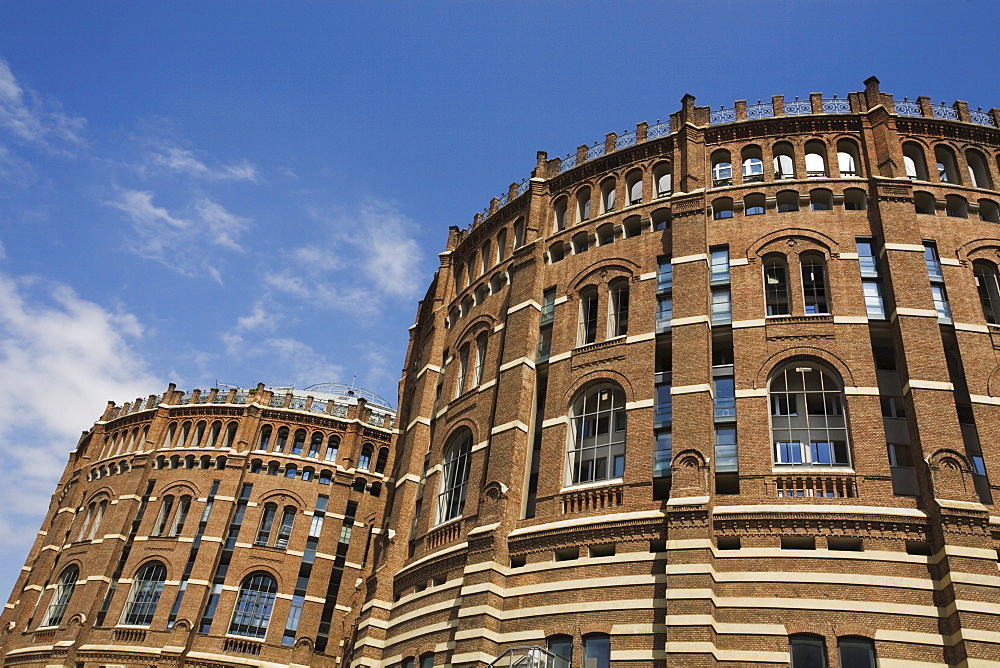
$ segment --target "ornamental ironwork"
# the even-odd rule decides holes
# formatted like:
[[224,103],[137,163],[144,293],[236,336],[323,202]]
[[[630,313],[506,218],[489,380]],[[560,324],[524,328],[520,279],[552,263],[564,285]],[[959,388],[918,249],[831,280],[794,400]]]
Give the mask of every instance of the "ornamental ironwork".
[[810,100],[801,100],[797,97],[792,101],[785,102],[785,115],[804,115],[812,113],[812,108]]
[[649,127],[647,133],[647,139],[651,140],[667,136],[669,135],[671,130],[669,121],[664,121],[662,122],[658,121],[657,123]]
[[989,126],[995,126],[995,123],[992,117],[988,112],[984,112],[980,110],[970,110],[970,118],[973,123]]
[[520,184],[516,192],[516,196],[519,196],[523,194],[528,190],[530,186],[530,182],[526,179]]
[[822,98],[822,109],[823,113],[840,114],[851,113],[851,109],[849,100],[839,98],[835,96],[832,98]]
[[616,138],[614,148],[617,150],[635,145],[637,139],[635,131],[630,131]]
[[586,154],[586,161],[592,160],[605,155],[605,146],[604,142],[598,142],[589,148]]
[[507,204],[508,200],[508,193],[503,193],[498,199],[497,207],[499,208],[502,207]]
[[576,157],[575,155],[571,155],[562,160],[560,169],[560,173],[567,171],[575,167],[577,163]]
[[931,107],[933,117],[948,120],[958,120],[958,114],[955,108],[942,103],[943,104],[932,104]]
[[763,103],[758,100],[758,103],[753,105],[749,105],[746,110],[746,115],[747,119],[769,118],[774,116],[774,109],[772,103]]
[[898,115],[903,116],[920,117],[922,113],[919,103],[909,101],[905,97],[902,102],[896,101],[894,106]]
[[730,108],[720,107],[720,109],[716,111],[710,112],[710,124],[711,126],[736,122],[736,112],[735,108]]

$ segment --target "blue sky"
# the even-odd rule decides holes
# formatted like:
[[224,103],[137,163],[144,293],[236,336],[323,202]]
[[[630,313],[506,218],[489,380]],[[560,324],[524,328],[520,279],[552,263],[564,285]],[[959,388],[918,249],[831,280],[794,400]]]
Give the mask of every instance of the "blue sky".
[[119,403],[162,391],[169,381],[186,390],[216,385],[305,385],[352,380],[395,403],[396,384],[416,306],[435,268],[449,225],[467,226],[476,211],[530,173],[538,149],[555,156],[672,113],[685,92],[714,107],[773,95],[848,94],[874,73],[887,93],[1000,107],[996,44],[1000,7],[997,2],[802,2],[539,3],[137,2],[0,2],[0,472],[0,590],[10,591],[69,452],[109,399]]

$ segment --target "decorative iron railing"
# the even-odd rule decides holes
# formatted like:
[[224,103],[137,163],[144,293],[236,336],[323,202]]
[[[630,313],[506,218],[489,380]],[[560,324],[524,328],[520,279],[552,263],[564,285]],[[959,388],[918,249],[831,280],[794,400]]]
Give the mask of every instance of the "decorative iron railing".
[[530,187],[530,181],[526,178],[519,186],[516,192],[516,196],[518,197],[526,192]]
[[812,113],[812,108],[810,100],[800,100],[797,96],[794,100],[785,102],[784,107],[784,111],[785,115],[804,115]]
[[822,98],[822,109],[823,113],[842,114],[851,113],[850,100],[838,98],[836,95],[832,98]]
[[647,131],[647,139],[650,140],[661,138],[669,135],[671,131],[670,121],[657,121],[657,123],[649,127]]
[[737,120],[736,109],[734,108],[730,108],[720,107],[720,109],[715,111],[710,112],[710,126],[732,123]]
[[894,103],[897,115],[904,116],[918,117],[922,115],[921,109],[918,103],[910,101],[904,96],[903,101],[894,101]]
[[769,118],[774,116],[774,109],[772,103],[762,103],[759,99],[757,104],[747,106],[746,113],[746,118],[750,119]]
[[981,108],[976,110],[970,110],[970,118],[972,122],[977,124],[995,127],[995,123],[992,117],[989,113],[981,111]]
[[589,161],[605,155],[605,142],[598,142],[588,148],[586,155],[585,160]]
[[941,104],[931,104],[932,117],[949,120],[958,120],[958,114],[955,108],[942,102]]
[[571,155],[563,159],[561,163],[560,172],[561,173],[573,168],[576,167],[577,161],[575,155]]
[[629,131],[616,138],[614,149],[617,150],[635,145],[637,140],[637,136],[635,131]]

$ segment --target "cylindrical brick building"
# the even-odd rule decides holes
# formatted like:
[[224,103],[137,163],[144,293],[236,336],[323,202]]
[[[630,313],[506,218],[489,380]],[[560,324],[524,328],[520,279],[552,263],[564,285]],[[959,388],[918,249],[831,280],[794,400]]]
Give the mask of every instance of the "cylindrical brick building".
[[399,667],[512,665],[557,666],[743,666],[920,667],[1000,665],[1000,604],[997,553],[1000,513],[993,502],[1000,480],[1000,191],[1000,112],[895,99],[873,78],[846,98],[774,99],[712,112],[687,96],[670,120],[607,139],[560,160],[540,154],[530,181],[514,185],[467,229],[454,228],[412,330],[401,390],[394,478],[351,656],[351,666]]
[[357,388],[323,385],[303,390],[264,388],[180,392],[171,385],[166,393],[118,406],[111,403],[100,421],[84,433],[63,474],[38,537],[1,618],[0,651],[5,666],[65,666],[73,668],[175,666],[337,666],[363,596],[362,580],[373,535],[378,534],[385,480],[392,459],[389,447],[395,412],[377,396]]

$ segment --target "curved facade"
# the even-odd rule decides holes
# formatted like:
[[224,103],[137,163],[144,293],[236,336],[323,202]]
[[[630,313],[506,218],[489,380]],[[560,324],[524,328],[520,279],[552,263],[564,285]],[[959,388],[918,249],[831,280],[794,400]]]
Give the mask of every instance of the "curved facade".
[[401,385],[398,442],[383,531],[375,541],[375,563],[351,652],[351,666],[477,666],[547,656],[549,666],[876,666],[1000,666],[997,485],[1000,481],[1000,215],[1000,112],[893,99],[873,79],[846,98],[784,99],[712,111],[687,96],[668,123],[648,124],[559,160],[540,153],[531,180],[514,185],[467,229],[452,228],[439,269],[417,313]]
[[343,644],[361,602],[360,581],[384,498],[385,477],[392,460],[389,444],[395,412],[361,390],[323,386],[309,392],[270,388],[183,393],[170,386],[166,393],[118,406],[111,403],[101,420],[84,433],[65,470],[43,526],[2,616],[0,650],[5,666],[153,666],[338,665]]

